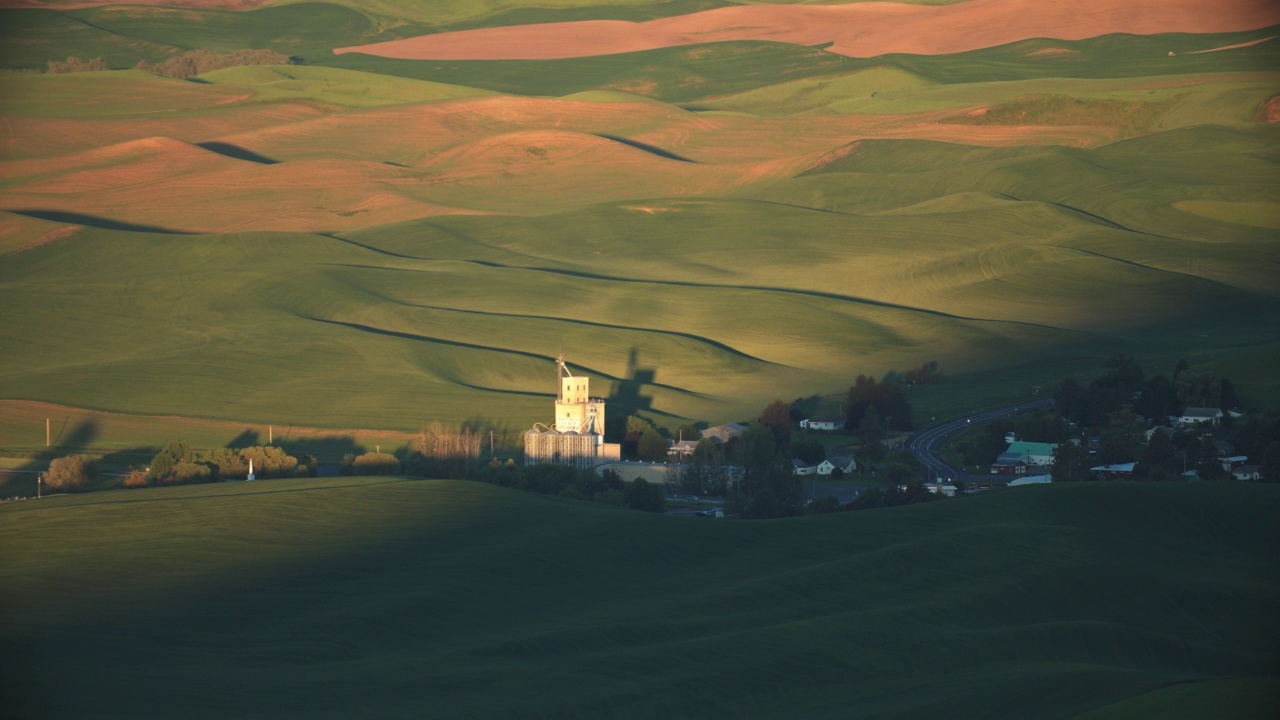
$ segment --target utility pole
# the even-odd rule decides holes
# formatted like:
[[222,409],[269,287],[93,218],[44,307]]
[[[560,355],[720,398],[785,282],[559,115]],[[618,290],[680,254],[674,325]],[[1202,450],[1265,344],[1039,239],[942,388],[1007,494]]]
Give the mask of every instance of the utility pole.
[[494,433],[491,429],[489,432],[490,438],[490,450],[491,460],[495,459],[494,458]]
[[273,445],[273,426],[269,424],[269,445]]
[[37,499],[42,499],[42,487],[43,473],[38,473],[37,483],[38,483]]
[[46,448],[50,447],[51,444],[50,439],[50,418],[46,417]]

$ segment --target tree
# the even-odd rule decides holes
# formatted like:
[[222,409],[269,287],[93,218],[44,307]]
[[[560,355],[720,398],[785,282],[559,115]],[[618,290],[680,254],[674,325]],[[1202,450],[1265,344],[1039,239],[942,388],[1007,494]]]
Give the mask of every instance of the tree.
[[791,450],[792,456],[809,464],[819,464],[826,456],[826,452],[824,447],[821,442],[813,438],[807,438],[796,442],[791,445]]
[[752,496],[742,513],[743,519],[767,519],[784,517],[788,514],[771,490],[766,488]]
[[1075,482],[1089,479],[1089,470],[1087,465],[1088,455],[1086,450],[1073,442],[1068,441],[1057,445],[1054,451],[1054,460],[1051,472],[1051,482]]
[[743,451],[743,464],[749,476],[753,479],[762,478],[766,469],[775,462],[777,456],[776,447],[771,429],[761,424],[756,423],[749,427],[741,436]]
[[1273,483],[1280,482],[1280,441],[1271,441],[1263,452],[1260,470],[1261,478],[1263,482]]
[[[293,477],[297,475],[297,459],[275,446],[256,446],[240,450],[240,454],[246,465],[252,460],[255,474],[259,478],[284,477]],[[352,466],[347,465],[344,469],[344,474],[352,474]]]
[[624,491],[625,504],[629,508],[646,512],[663,513],[666,509],[666,501],[661,486],[650,484],[642,478],[636,478]]
[[660,435],[654,427],[648,427],[640,436],[637,442],[637,451],[640,458],[654,462],[662,462],[666,460],[670,446],[667,440]]
[[859,374],[855,380],[854,385],[850,387],[846,401],[847,427],[858,427],[866,410],[874,404],[877,393],[877,385],[874,378]]
[[878,442],[883,439],[883,431],[880,416],[876,408],[873,406],[867,409],[862,418],[858,426],[858,436],[863,443]]
[[87,455],[73,455],[56,459],[51,462],[49,470],[44,474],[44,483],[53,490],[79,490],[85,488],[98,478],[97,460]]
[[401,464],[396,457],[387,453],[375,452],[360,455],[353,458],[351,464],[351,474],[366,476],[379,475],[399,475],[401,471]]
[[699,439],[692,455],[692,461],[697,464],[704,465],[716,464],[719,459],[715,443],[708,438],[704,437]]
[[1138,477],[1156,481],[1169,479],[1178,475],[1178,458],[1170,438],[1165,432],[1158,430],[1153,432],[1142,457],[1135,469],[1134,475]]
[[815,499],[809,504],[807,509],[810,514],[816,515],[833,513],[841,510],[841,505],[839,499],[833,495],[825,495]]
[[855,452],[855,458],[860,466],[865,467],[869,470],[874,471],[876,464],[883,460],[887,454],[887,450],[883,444],[878,440],[868,442],[864,442],[858,446]]
[[780,451],[785,451],[789,444],[790,438],[790,414],[786,405],[780,400],[775,400],[764,408],[761,417],[761,423],[769,428],[773,435],[776,448]]
[[152,458],[148,472],[153,479],[162,479],[173,466],[188,459],[194,459],[189,446],[186,442],[174,440],[169,442],[163,449]]

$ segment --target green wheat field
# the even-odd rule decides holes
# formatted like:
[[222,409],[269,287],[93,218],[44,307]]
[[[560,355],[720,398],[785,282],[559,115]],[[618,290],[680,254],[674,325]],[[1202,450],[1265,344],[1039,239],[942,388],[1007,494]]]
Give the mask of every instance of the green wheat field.
[[[27,467],[44,453],[117,453],[141,465],[169,439],[205,448],[267,442],[327,456],[403,447],[432,421],[494,431],[510,453],[521,430],[550,419],[558,353],[623,417],[637,412],[665,426],[751,419],[770,401],[843,393],[854,381],[937,361],[944,383],[909,390],[918,424],[1027,399],[1122,352],[1167,375],[1179,358],[1230,377],[1249,408],[1280,408],[1280,26],[1220,33],[1105,34],[1077,41],[1034,37],[953,54],[846,57],[820,45],[742,39],[579,58],[532,60],[405,60],[334,49],[435,33],[584,19],[643,22],[743,4],[724,0],[352,0],[261,3],[240,9],[49,2],[0,10],[0,469]],[[16,718],[605,718],[1272,718],[1280,704],[1280,497],[1273,486],[1110,484],[1032,487],[894,509],[741,524],[654,516],[466,482],[343,477],[64,495],[0,505],[0,707]],[[283,60],[168,78],[151,69],[187,52],[277,52]],[[0,496],[35,494],[27,475],[0,472]],[[73,57],[107,70],[45,73]]]

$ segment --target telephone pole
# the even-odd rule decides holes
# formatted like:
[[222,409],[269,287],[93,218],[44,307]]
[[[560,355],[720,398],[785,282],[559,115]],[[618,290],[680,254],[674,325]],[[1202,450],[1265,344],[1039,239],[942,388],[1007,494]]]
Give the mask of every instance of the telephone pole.
[[46,417],[46,448],[50,447],[51,444],[50,439],[50,418]]

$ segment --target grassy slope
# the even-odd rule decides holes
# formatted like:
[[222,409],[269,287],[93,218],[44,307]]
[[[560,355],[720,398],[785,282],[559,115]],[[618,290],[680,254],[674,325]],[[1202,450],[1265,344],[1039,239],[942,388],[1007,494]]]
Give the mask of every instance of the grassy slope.
[[1126,345],[1122,332],[1148,356],[1191,352],[1199,347],[1186,333],[1200,322],[1218,350],[1273,340],[1277,272],[1270,231],[1198,217],[1171,207],[1184,198],[1263,201],[1271,190],[1271,167],[1263,158],[1276,133],[1202,128],[1129,141],[1093,151],[1052,148],[979,149],[925,142],[866,142],[808,175],[752,190],[753,199],[617,203],[534,218],[444,217],[345,233],[340,238],[284,233],[179,236],[89,228],[13,256],[1,271],[9,331],[39,340],[14,344],[3,377],[7,395],[136,412],[194,414],[239,420],[412,430],[428,419],[529,422],[546,415],[546,366],[562,347],[625,405],[695,418],[739,418],[775,398],[838,390],[856,372],[880,372],[938,358],[949,371],[1024,364],[1069,346],[1075,354]]
[[[769,523],[702,523],[561,502],[475,484],[341,479],[158,489],[0,506],[0,601],[8,618],[1,637],[6,655],[25,658],[4,675],[5,695],[32,714],[158,717],[213,715],[318,717],[447,715],[453,717],[733,717],[800,713],[807,717],[1062,717],[1139,701],[1179,681],[1217,681],[1197,688],[1225,711],[1235,678],[1274,676],[1280,661],[1274,515],[1280,508],[1276,487],[1240,485],[1099,485],[1034,487],[909,508]],[[1264,708],[1276,698],[1274,680],[1247,695]],[[77,678],[77,693],[58,691],[64,677]],[[135,691],[139,676],[151,678],[146,694]]]
[[[256,166],[170,141],[158,158],[112,155],[92,182],[110,181],[119,171],[160,172],[170,150],[187,174],[150,178],[154,201],[138,216],[136,188],[86,193],[79,174],[48,171],[18,209],[69,212],[68,197],[95,227],[77,231],[27,216],[5,216],[4,251],[57,239],[5,260],[5,332],[38,338],[13,344],[1,394],[138,412],[412,430],[428,419],[545,420],[547,358],[567,347],[627,406],[704,419],[738,419],[774,397],[837,390],[854,375],[940,359],[947,370],[1014,369],[1020,388],[1041,384],[1121,347],[1151,357],[1247,355],[1245,384],[1261,378],[1275,337],[1274,130],[1252,122],[1270,76],[1191,72],[1255,69],[1274,53],[1274,41],[1238,51],[1149,59],[1154,44],[1179,40],[1179,53],[1261,36],[1260,34],[1024,43],[959,56],[855,61],[812,49],[765,43],[736,43],[555,63],[411,63],[414,75],[551,95],[584,88],[595,103],[500,99],[461,120],[439,101],[470,90],[329,68],[297,67],[281,88],[274,68],[235,69],[214,74],[211,85],[153,79],[136,73],[4,77],[6,110],[21,129],[7,152],[34,159],[138,136],[166,135],[190,143],[223,139],[286,162]],[[131,42],[229,48],[252,44],[299,52],[378,31],[353,11],[325,5],[330,22],[303,22],[305,6],[287,6],[240,14],[197,15],[161,9],[74,11]],[[1063,140],[1093,143],[1121,134],[1203,125],[1089,151],[1037,146],[996,150],[914,141],[864,143],[855,154],[794,179],[732,166],[734,155],[784,146],[797,171],[890,109],[993,105],[987,126],[940,124],[929,114],[865,132],[943,133],[1025,144],[1016,112],[1048,125],[1063,121],[1061,102],[1094,103],[1078,114],[1095,127],[1063,127]],[[343,236],[259,232],[188,237],[121,230],[121,223],[164,225],[207,214],[225,227],[254,202],[271,206],[256,216],[286,223],[309,211],[327,222],[295,224]],[[797,107],[815,112],[797,119],[687,112],[655,102],[624,106],[603,86],[710,104],[720,101],[767,116]],[[381,225],[438,211],[433,202],[542,217],[450,217]],[[546,161],[527,156],[522,124],[556,131]],[[1009,395],[1009,387],[969,388],[932,409]],[[95,54],[69,30],[50,33],[60,53]],[[1005,77],[1016,68],[1054,80],[941,84],[971,78]],[[12,197],[29,181],[18,164],[4,167]],[[385,115],[344,110],[342,106],[390,104]],[[662,198],[676,193],[712,194],[706,203]],[[1116,80],[1085,79],[1139,71],[1159,76]],[[1061,364],[1023,371],[1049,353]],[[853,99],[886,82],[885,97]],[[683,163],[656,153],[671,151],[703,162]],[[635,148],[599,135],[634,138]]]
[[441,101],[463,98],[489,96],[491,92],[474,88],[398,78],[347,70],[346,69],[300,66],[259,66],[230,68],[205,74],[200,78],[212,84],[252,89],[255,100],[309,99],[352,107],[367,107]]

